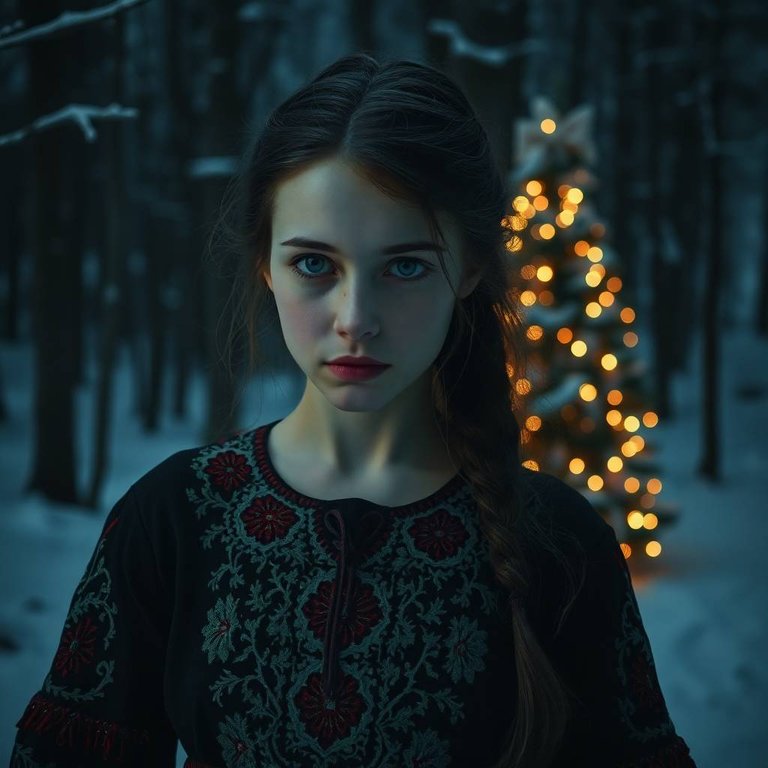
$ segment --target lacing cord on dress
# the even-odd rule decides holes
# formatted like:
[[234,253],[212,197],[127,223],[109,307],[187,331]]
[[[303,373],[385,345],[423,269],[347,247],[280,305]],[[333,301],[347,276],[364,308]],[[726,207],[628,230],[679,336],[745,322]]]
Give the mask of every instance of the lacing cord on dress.
[[356,566],[359,559],[371,542],[375,540],[384,524],[385,518],[381,511],[374,508],[363,513],[358,523],[354,526],[358,533],[353,537],[359,541],[351,540],[349,528],[345,522],[343,514],[338,507],[332,507],[325,512],[324,521],[326,528],[334,538],[334,544],[340,552],[334,586],[333,598],[325,630],[322,679],[324,692],[327,699],[332,699],[335,693],[339,671],[338,652],[338,625],[340,617],[347,617]]

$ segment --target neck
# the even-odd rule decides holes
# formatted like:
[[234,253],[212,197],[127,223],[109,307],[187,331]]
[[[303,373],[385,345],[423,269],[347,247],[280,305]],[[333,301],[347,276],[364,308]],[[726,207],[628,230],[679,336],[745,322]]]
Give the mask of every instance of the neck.
[[453,467],[438,427],[432,404],[414,400],[404,406],[390,407],[375,411],[343,411],[333,407],[323,398],[320,405],[306,391],[298,405],[280,424],[283,440],[300,454],[296,458],[322,467],[323,474],[337,478],[358,479],[404,469],[428,472],[439,472]]

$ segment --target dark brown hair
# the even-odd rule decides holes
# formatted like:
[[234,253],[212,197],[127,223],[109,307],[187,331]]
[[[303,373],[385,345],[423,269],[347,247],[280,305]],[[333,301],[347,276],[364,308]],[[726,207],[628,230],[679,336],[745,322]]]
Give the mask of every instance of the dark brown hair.
[[[354,54],[334,62],[275,109],[248,149],[241,173],[229,190],[219,231],[231,245],[233,236],[241,258],[234,286],[235,312],[227,346],[240,331],[247,337],[249,371],[266,362],[259,337],[277,323],[274,299],[261,277],[269,263],[274,195],[279,182],[320,160],[334,156],[350,162],[385,194],[420,205],[438,242],[444,241],[435,211],[450,213],[463,233],[465,270],[483,275],[474,292],[456,303],[447,338],[432,368],[432,390],[436,422],[453,461],[472,488],[496,578],[509,593],[508,610],[518,682],[515,719],[495,768],[545,768],[555,757],[569,718],[569,697],[531,627],[526,603],[531,593],[530,551],[537,547],[553,552],[568,570],[524,491],[526,472],[520,458],[521,433],[516,416],[519,400],[513,383],[523,377],[522,326],[503,221],[508,197],[485,131],[464,94],[448,76],[427,64],[406,60],[379,62],[366,54]],[[224,221],[234,211],[236,224],[233,230]]]

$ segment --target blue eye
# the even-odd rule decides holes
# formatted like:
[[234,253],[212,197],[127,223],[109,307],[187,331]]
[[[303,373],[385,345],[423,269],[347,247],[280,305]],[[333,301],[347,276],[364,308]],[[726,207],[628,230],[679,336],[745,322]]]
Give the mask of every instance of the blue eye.
[[[423,267],[423,271],[419,274],[412,276],[408,274],[401,276],[395,276],[399,279],[406,282],[414,282],[428,276],[428,275],[434,268],[429,264],[423,260],[411,257],[405,257],[394,260],[392,263],[397,264],[408,263]],[[321,277],[326,277],[329,273],[310,272],[308,273],[295,268],[297,264],[303,261],[310,261],[319,259],[324,261],[328,261],[326,257],[320,254],[302,254],[291,262],[290,266],[293,272],[302,278],[307,279],[315,279]]]

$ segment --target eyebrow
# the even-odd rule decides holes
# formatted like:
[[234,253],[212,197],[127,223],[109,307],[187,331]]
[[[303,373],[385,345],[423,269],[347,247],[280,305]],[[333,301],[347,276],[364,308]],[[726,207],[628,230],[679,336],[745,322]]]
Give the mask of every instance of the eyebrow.
[[[427,241],[419,241],[415,242],[397,244],[388,246],[382,249],[383,255],[388,255],[404,253],[408,253],[416,251],[424,251],[445,252],[444,248],[435,243]],[[332,245],[315,240],[303,237],[294,237],[282,242],[281,245],[311,248],[338,254],[339,250]]]

